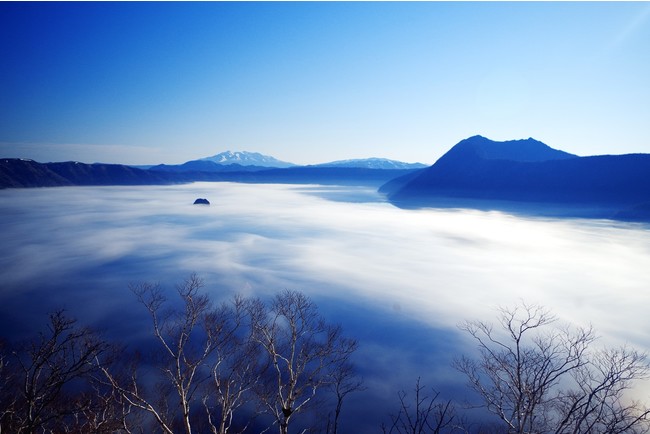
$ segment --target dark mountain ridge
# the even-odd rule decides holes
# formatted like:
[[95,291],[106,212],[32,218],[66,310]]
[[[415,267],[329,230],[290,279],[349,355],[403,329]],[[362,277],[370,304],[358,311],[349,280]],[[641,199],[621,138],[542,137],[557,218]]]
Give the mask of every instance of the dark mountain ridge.
[[512,210],[526,208],[537,214],[553,215],[554,209],[562,209],[562,215],[569,215],[650,221],[650,154],[605,155],[581,157],[554,149],[532,138],[497,142],[478,135],[459,142],[431,166],[424,169],[377,169],[360,167],[298,166],[286,168],[271,168],[236,164],[218,164],[212,161],[196,160],[177,166],[157,166],[148,170],[116,164],[85,164],[77,162],[41,163],[24,159],[0,159],[0,188],[64,186],[79,185],[147,185],[213,181],[260,183],[309,183],[376,186],[394,205],[405,208],[430,207],[467,207]]
[[448,160],[456,161],[461,160],[469,161],[473,159],[488,160],[507,160],[525,162],[535,162],[573,158],[578,156],[566,152],[554,149],[543,143],[532,138],[518,140],[500,141],[494,141],[479,135],[461,141],[453,147],[444,155],[440,158],[436,164]]
[[46,165],[27,159],[9,159],[5,158],[0,160],[0,188],[37,187],[74,185],[71,182],[50,169]]
[[296,166],[287,168],[257,168],[253,170],[191,171],[167,172],[159,172],[175,182],[194,182],[198,181],[213,182],[271,183],[292,184],[354,185],[378,187],[392,179],[415,171],[411,169],[372,169],[353,167],[329,167]]
[[33,160],[19,159],[0,159],[0,188],[17,188],[86,185],[142,185],[170,183],[174,181],[157,173],[122,165],[112,164],[87,164],[76,162],[39,163]]
[[[77,162],[39,163],[32,160],[14,159],[0,159],[0,188],[17,188],[86,185],[153,185],[207,181],[216,182],[220,181],[258,183],[308,183],[354,185],[360,185],[377,187],[392,179],[414,171],[402,169],[372,169],[353,167],[324,167],[296,166],[288,168],[270,168],[235,165],[219,165],[205,160],[192,169],[182,170],[152,168],[148,170],[140,169],[129,166],[108,164],[86,164]],[[212,165],[219,166],[221,170],[213,170]],[[208,164],[207,168],[200,164]]]
[[[417,178],[414,184],[409,186],[410,192],[402,192],[402,198],[411,195],[416,192],[420,195],[448,184],[452,184],[457,187],[464,184],[468,186],[474,182],[471,178],[473,174],[484,172],[486,165],[500,165],[499,160],[515,162],[539,162],[553,160],[576,158],[577,156],[551,148],[543,143],[534,139],[516,140],[496,142],[481,136],[473,136],[458,143],[446,153],[432,166],[420,171],[390,181],[380,188],[380,192],[387,194],[389,198]],[[432,189],[427,185],[432,183]]]
[[479,135],[460,142],[444,155],[433,165],[414,174],[391,181],[380,188],[395,205],[405,207],[435,206],[440,203],[449,203],[449,198],[506,201],[543,204],[548,207],[554,205],[586,207],[593,206],[609,210],[603,212],[610,214],[650,201],[650,154],[609,155],[580,157],[550,148],[541,142],[532,139],[502,142],[494,142]]
[[237,163],[224,164],[206,160],[194,160],[178,165],[169,165],[163,164],[152,166],[147,170],[172,173],[193,172],[238,172],[264,170],[268,170],[270,168],[265,166],[244,165]]

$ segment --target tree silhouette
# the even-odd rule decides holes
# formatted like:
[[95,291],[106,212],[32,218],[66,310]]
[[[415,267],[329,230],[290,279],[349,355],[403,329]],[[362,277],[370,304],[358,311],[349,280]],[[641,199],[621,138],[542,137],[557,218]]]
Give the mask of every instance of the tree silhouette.
[[253,305],[252,315],[253,321],[253,338],[265,351],[269,366],[265,381],[257,389],[259,401],[273,417],[281,434],[287,434],[292,420],[309,406],[319,391],[335,383],[334,372],[345,365],[357,347],[357,342],[342,335],[341,326],[328,324],[318,312],[316,305],[301,292],[286,290],[274,297],[268,307],[259,301]]
[[93,383],[94,376],[97,372],[96,358],[108,350],[108,344],[87,328],[79,327],[74,319],[68,317],[62,310],[50,314],[47,331],[39,333],[38,337],[18,345],[11,353],[0,358],[1,387],[3,408],[0,421],[0,433],[4,425],[7,432],[32,434],[38,432],[67,432],[87,424],[105,409],[96,391],[99,385]]
[[557,319],[541,306],[522,304],[511,309],[503,308],[499,310],[499,327],[495,329],[491,324],[478,321],[465,322],[461,326],[477,343],[480,356],[476,359],[462,357],[455,362],[456,368],[467,376],[470,386],[481,396],[484,406],[502,420],[508,433],[617,433],[648,432],[648,410],[635,403],[626,403],[623,394],[633,381],[647,377],[648,369],[645,354],[623,347],[613,350],[590,351],[596,338],[591,328],[554,327]]
[[390,425],[382,424],[382,432],[385,434],[439,434],[445,432],[450,432],[455,428],[456,416],[455,408],[450,400],[445,401],[440,398],[440,393],[432,389],[431,395],[427,395],[424,387],[420,383],[420,378],[418,378],[415,385],[413,398],[409,398],[408,394],[404,390],[398,393],[399,404],[400,404],[398,412],[390,417],[391,421]]

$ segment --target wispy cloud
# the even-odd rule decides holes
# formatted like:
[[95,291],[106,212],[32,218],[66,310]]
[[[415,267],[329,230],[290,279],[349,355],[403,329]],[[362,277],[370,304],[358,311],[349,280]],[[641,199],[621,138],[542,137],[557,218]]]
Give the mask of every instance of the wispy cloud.
[[[564,318],[581,323],[593,322],[601,332],[631,339],[642,339],[632,331],[649,328],[643,312],[649,301],[644,288],[650,276],[650,232],[635,227],[594,221],[525,219],[494,212],[451,210],[404,211],[383,203],[351,203],[327,201],[286,186],[230,184],[195,184],[186,186],[129,188],[82,188],[9,191],[2,191],[3,222],[11,229],[2,233],[4,294],[33,280],[82,275],[91,267],[98,283],[109,277],[103,267],[111,267],[111,278],[119,281],[122,273],[129,278],[165,279],[195,270],[233,291],[274,291],[288,286],[322,296],[359,298],[386,311],[397,311],[437,327],[453,327],[461,318],[489,318],[491,308],[523,299],[544,303]],[[209,197],[213,205],[205,209],[191,206],[194,197]]]
[[[327,201],[303,187],[217,183],[200,183],[188,185],[140,187],[75,187],[0,191],[1,252],[0,325],[5,331],[33,328],[48,310],[65,307],[81,320],[102,326],[117,336],[137,336],[146,333],[146,317],[128,290],[128,283],[157,280],[169,290],[192,271],[206,278],[206,289],[217,299],[236,293],[265,296],[285,288],[301,290],[314,298],[330,320],[342,322],[347,332],[361,341],[359,355],[375,409],[391,405],[397,388],[409,388],[419,375],[429,386],[456,388],[461,382],[448,365],[469,343],[455,326],[464,319],[493,320],[495,306],[512,305],[520,300],[542,303],[564,320],[579,324],[592,323],[607,344],[629,342],[643,349],[650,349],[647,283],[650,279],[650,232],[646,227],[601,221],[522,218],[501,213],[463,210],[401,210],[382,202],[358,203]],[[195,197],[207,197],[213,205],[207,207],[192,206]],[[351,404],[360,412],[369,411],[366,404]]]

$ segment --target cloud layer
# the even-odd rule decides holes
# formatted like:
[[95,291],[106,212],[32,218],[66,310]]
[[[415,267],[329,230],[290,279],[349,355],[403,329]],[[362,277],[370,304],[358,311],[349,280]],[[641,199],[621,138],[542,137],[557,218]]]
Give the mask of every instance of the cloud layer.
[[[27,289],[37,292],[40,285],[63,283],[80,276],[98,286],[122,282],[166,279],[196,271],[228,291],[268,292],[290,286],[316,296],[360,298],[381,308],[397,310],[434,326],[450,327],[463,318],[485,317],[494,306],[512,303],[519,299],[544,303],[562,317],[575,322],[593,322],[601,332],[619,336],[621,330],[648,330],[644,312],[649,300],[645,290],[650,277],[650,233],[642,226],[618,224],[607,221],[532,219],[491,212],[460,210],[400,210],[380,201],[367,202],[368,191],[356,191],[366,202],[324,201],[323,194],[336,197],[337,190],[290,186],[202,183],[167,187],[86,187],[2,191],[2,256],[3,283],[0,298],[17,297]],[[191,206],[195,197],[209,197],[211,207]],[[350,200],[350,191],[340,190],[341,197]]]
[[[119,335],[144,333],[139,325],[145,318],[127,288],[130,282],[158,281],[169,288],[194,271],[206,279],[206,287],[217,299],[235,293],[265,296],[283,288],[300,289],[315,299],[329,319],[342,322],[348,333],[361,339],[360,358],[374,361],[366,380],[377,388],[391,388],[378,380],[390,370],[396,382],[413,381],[419,374],[450,383],[448,363],[466,345],[455,326],[464,319],[492,320],[495,307],[523,301],[542,303],[564,320],[577,324],[592,323],[607,344],[628,342],[643,349],[650,348],[648,307],[650,303],[650,232],[647,227],[592,220],[563,220],[524,218],[501,213],[464,210],[403,210],[392,207],[369,190],[332,187],[198,183],[189,185],[142,187],[75,187],[0,191],[1,251],[0,314],[3,330],[20,335],[44,323],[44,313],[63,306],[82,321],[92,323]],[[191,205],[196,197],[207,197],[213,205],[208,207]]]

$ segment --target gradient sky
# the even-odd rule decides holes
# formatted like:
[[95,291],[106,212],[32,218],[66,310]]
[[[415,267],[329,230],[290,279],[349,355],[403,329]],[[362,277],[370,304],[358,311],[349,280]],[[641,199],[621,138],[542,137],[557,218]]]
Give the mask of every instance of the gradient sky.
[[22,157],[44,162],[69,160],[134,164],[179,163],[229,150],[256,151],[302,165],[349,158],[380,157],[431,164],[458,141],[478,133],[497,141],[533,137],[555,148],[582,155],[650,152],[650,2],[442,3],[438,2],[176,3],[1,3],[0,13],[0,157]]

